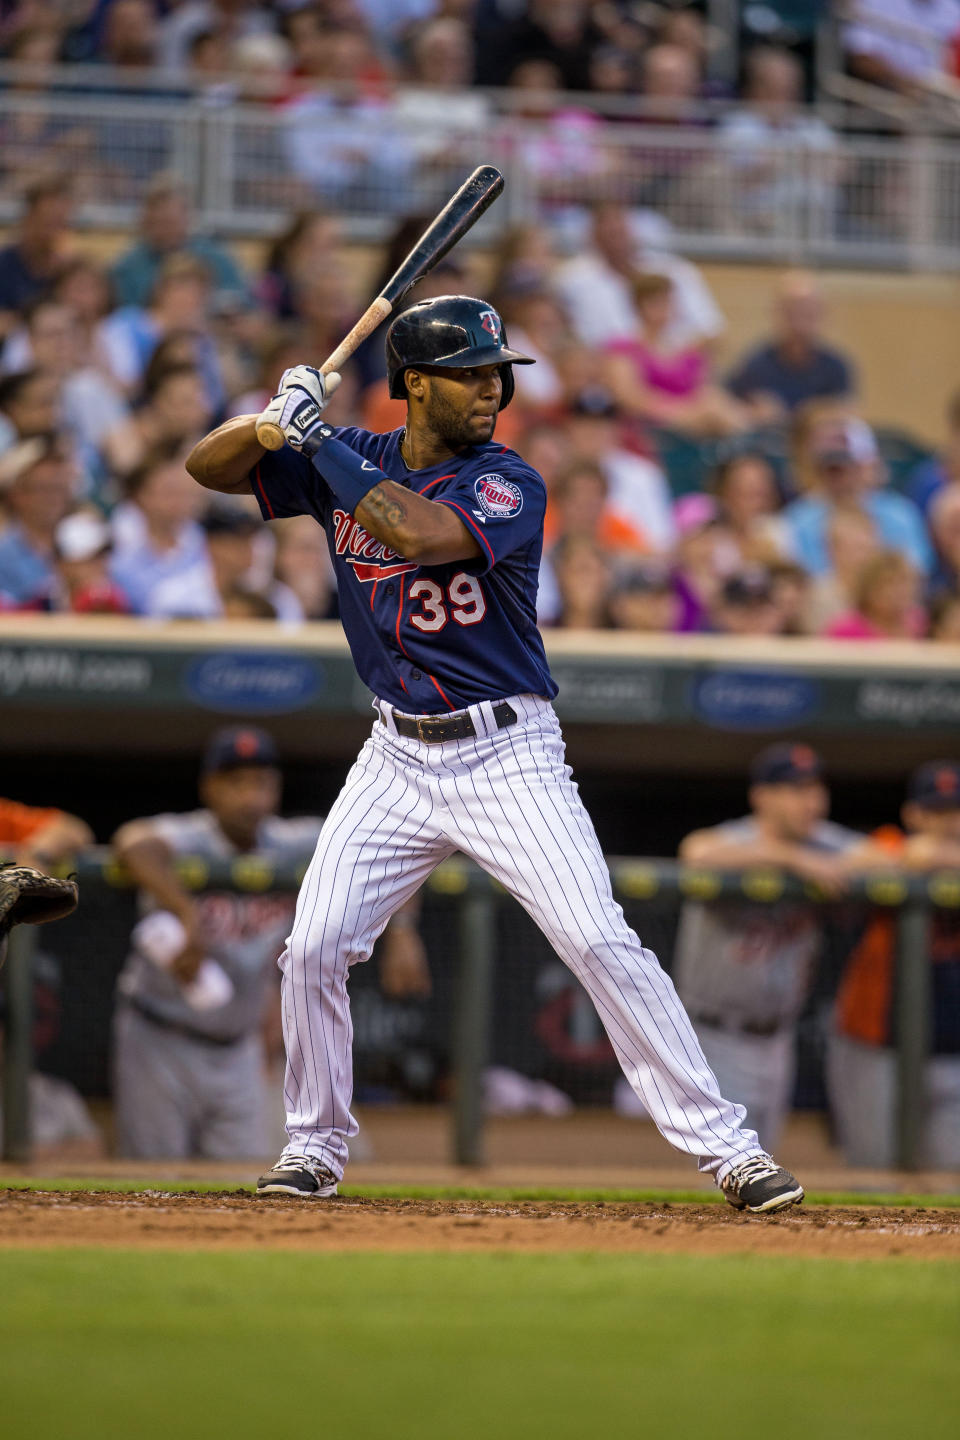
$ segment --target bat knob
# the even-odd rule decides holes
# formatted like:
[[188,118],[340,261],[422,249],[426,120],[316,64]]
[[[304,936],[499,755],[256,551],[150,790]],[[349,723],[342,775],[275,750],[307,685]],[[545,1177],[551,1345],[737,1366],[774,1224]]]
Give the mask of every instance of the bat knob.
[[263,448],[270,451],[276,451],[282,448],[285,438],[283,430],[275,423],[269,420],[262,420],[257,422],[256,429],[256,438]]

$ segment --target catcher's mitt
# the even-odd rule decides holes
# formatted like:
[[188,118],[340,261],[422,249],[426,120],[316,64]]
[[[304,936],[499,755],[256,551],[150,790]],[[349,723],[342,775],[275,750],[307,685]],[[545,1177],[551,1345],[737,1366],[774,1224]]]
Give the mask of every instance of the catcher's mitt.
[[53,878],[31,867],[5,865],[0,867],[0,963],[2,963],[5,939],[12,928],[19,923],[40,924],[66,917],[76,908],[79,896],[76,881]]

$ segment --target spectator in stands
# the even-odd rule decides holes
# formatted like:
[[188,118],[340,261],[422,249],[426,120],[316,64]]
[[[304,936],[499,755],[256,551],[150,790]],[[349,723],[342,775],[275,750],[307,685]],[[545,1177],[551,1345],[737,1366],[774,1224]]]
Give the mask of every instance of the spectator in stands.
[[[798,899],[758,905],[726,900],[713,903],[688,902],[683,905],[675,953],[675,981],[710,1064],[725,1094],[747,1107],[747,1123],[758,1131],[762,1146],[773,1148],[792,1104],[796,1057],[796,1027],[810,992],[823,942],[823,912]],[[778,743],[756,755],[750,767],[749,815],[686,836],[678,851],[682,863],[721,871],[774,866],[832,896],[841,892],[863,838],[828,821],[829,796],[819,758],[806,744]]]
[[158,58],[158,33],[157,13],[152,0],[112,0],[103,13],[103,24],[99,58],[106,65],[121,68],[145,69],[154,66]]
[[152,593],[158,585],[169,578],[191,572],[205,554],[206,544],[204,533],[197,521],[205,500],[184,468],[182,450],[166,450],[145,460],[126,482],[127,499],[112,512],[111,519],[115,547],[112,568],[113,577],[128,595],[134,611],[149,614]]
[[77,440],[78,456],[85,472],[95,481],[106,476],[116,460],[123,461],[130,424],[128,407],[119,389],[93,361],[89,351],[89,336],[72,307],[53,298],[41,298],[27,309],[24,327],[10,335],[3,353],[4,367],[22,371],[34,366],[58,382],[61,422]]
[[586,91],[589,81],[589,58],[592,50],[604,37],[590,15],[591,7],[585,0],[529,0],[520,18],[501,18],[486,32],[477,54],[477,82],[481,85],[503,85],[519,64],[529,60],[544,60],[556,67],[562,88],[571,91]]
[[693,265],[646,242],[639,235],[640,223],[622,206],[606,202],[594,208],[589,247],[559,267],[554,283],[571,325],[581,342],[595,348],[619,338],[630,339],[636,335],[638,321],[632,288],[638,273],[649,272],[668,276],[675,285],[676,319],[668,338],[675,345],[713,341],[724,329],[724,321],[700,272]]
[[960,488],[951,485],[941,490],[931,505],[929,515],[929,525],[936,552],[936,564],[931,581],[933,591],[960,590]]
[[72,309],[81,330],[81,352],[90,355],[93,362],[104,368],[95,345],[95,336],[100,323],[113,307],[112,288],[105,268],[92,258],[82,255],[77,255],[68,260],[59,272],[50,290],[50,297]]
[[605,386],[592,384],[573,397],[566,423],[568,449],[571,457],[599,464],[607,480],[609,511],[636,536],[636,548],[658,551],[668,551],[675,537],[670,491],[663,472],[657,464],[623,444],[620,413],[614,396]]
[[325,29],[320,35],[316,53],[321,87],[309,89],[285,108],[284,140],[288,163],[294,175],[308,183],[324,202],[349,208],[361,192],[366,203],[389,215],[404,205],[416,156],[407,135],[390,125],[391,113],[386,101],[364,82],[369,60],[369,46],[362,35],[344,29]]
[[[720,142],[726,149],[736,182],[732,198],[736,220],[753,232],[774,234],[799,210],[830,234],[835,210],[838,170],[836,137],[822,119],[802,108],[803,72],[798,58],[786,50],[764,45],[750,50],[745,61],[745,107],[725,114],[720,126]],[[821,157],[814,163],[808,158],[814,154]]]
[[457,142],[473,136],[490,122],[490,102],[483,93],[469,89],[474,67],[474,46],[470,28],[463,20],[450,16],[442,16],[426,22],[412,32],[409,43],[409,64],[395,102],[397,118],[413,132],[412,138],[421,158],[433,160],[448,155],[452,161],[458,158]]
[[13,240],[0,250],[0,344],[17,322],[18,315],[52,283],[68,259],[69,249],[69,226],[72,209],[72,200],[68,180],[63,176],[49,175],[33,183],[26,193],[23,212]]
[[700,75],[696,59],[688,48],[667,42],[659,42],[646,49],[641,61],[641,96],[644,102],[643,118],[661,124],[682,124],[689,121],[698,95]]
[[159,60],[163,69],[174,73],[183,71],[191,42],[198,33],[213,31],[221,35],[230,44],[244,36],[271,33],[276,27],[271,7],[261,6],[254,0],[187,0],[187,3],[167,9],[159,31]]
[[549,291],[516,281],[501,292],[498,307],[508,329],[513,348],[529,347],[522,352],[531,355],[537,362],[533,367],[519,367],[531,371],[515,382],[515,399],[519,407],[527,411],[550,412],[561,408],[563,400],[563,382],[552,357],[571,339],[566,318],[559,304]]
[[[144,387],[143,403],[137,407],[125,443],[122,457],[118,457],[120,473],[128,474],[142,463],[146,457],[160,450],[184,451],[192,446],[211,426],[214,414],[201,371],[192,362],[170,362],[156,369],[151,365]],[[186,336],[191,343],[194,337]]]
[[493,260],[493,276],[490,293],[495,301],[508,294],[538,292],[549,288],[552,275],[556,267],[557,259],[550,230],[546,225],[529,222],[522,222],[507,228],[495,252]]
[[[896,936],[897,914],[878,909],[848,962],[839,987],[827,1057],[828,1094],[839,1141],[848,1164],[888,1168],[897,1163]],[[935,909],[932,914],[928,954],[931,964],[930,1051],[924,1067],[922,1130],[919,1163],[927,1168],[960,1169],[960,920],[954,909]],[[901,815],[903,828],[887,825],[870,837],[862,863],[889,868],[892,863],[908,873],[927,875],[938,870],[960,870],[960,765],[946,758],[925,763],[911,774]]]
[[80,510],[62,519],[55,529],[52,579],[42,590],[32,596],[22,608],[56,613],[107,614],[128,614],[131,607],[125,592],[112,580],[109,567],[113,545],[110,527],[100,515],[87,510]]
[[768,570],[758,567],[749,567],[723,580],[710,615],[711,629],[718,633],[737,636],[770,636],[782,633],[783,616],[775,595],[772,578]]
[[929,639],[948,644],[960,644],[960,594],[948,591],[937,594],[930,605],[930,618]]
[[205,266],[192,256],[171,256],[164,264],[155,283],[149,307],[126,306],[113,311],[100,326],[97,341],[112,374],[130,395],[139,391],[157,347],[166,337],[186,331],[193,336],[193,361],[202,371],[209,404],[219,411],[224,398],[220,363],[210,331],[210,281]]
[[24,604],[54,580],[55,540],[57,526],[71,508],[75,492],[76,476],[63,448],[52,435],[26,439],[4,458],[5,491],[1,495],[11,521],[0,535],[0,594],[8,604]]
[[647,633],[669,633],[678,629],[681,603],[674,584],[670,567],[663,559],[651,558],[632,562],[616,571],[610,596],[609,607],[613,625],[618,629]]
[[263,270],[256,283],[257,299],[279,319],[287,320],[297,315],[297,297],[304,284],[335,260],[342,239],[339,219],[330,212],[314,209],[305,209],[297,212],[283,231],[270,245]]
[[694,512],[683,517],[683,523],[679,525],[679,536],[673,553],[675,586],[681,601],[680,630],[684,632],[697,632],[710,629],[710,618],[719,600],[720,587],[726,577],[724,548],[720,529],[707,510],[706,516]]
[[827,525],[828,568],[812,580],[805,617],[805,626],[810,634],[823,634],[833,622],[856,609],[856,587],[864,566],[879,551],[880,542],[873,519],[865,510],[855,504],[835,507]]
[[[255,618],[264,618],[266,611],[249,597],[259,593],[254,574],[257,555],[256,542],[263,532],[258,517],[250,511],[239,507],[215,505],[208,509],[200,521],[206,537],[206,548],[190,568],[159,581],[150,592],[146,614],[168,618],[211,619],[244,613]],[[298,598],[289,587],[271,577],[262,593],[274,616],[291,621],[301,621],[304,617]]]
[[247,283],[237,263],[228,251],[207,237],[192,233],[186,185],[176,176],[166,172],[154,175],[147,187],[139,219],[140,239],[120,256],[113,267],[111,277],[117,305],[145,308],[151,301],[164,266],[171,257],[189,255],[201,262],[214,292],[246,298],[248,291]]
[[702,436],[726,435],[747,429],[748,413],[745,407],[711,382],[708,348],[702,340],[678,344],[672,337],[677,334],[675,284],[670,275],[649,273],[638,275],[631,286],[639,324],[633,337],[613,340],[606,347],[605,377],[622,411],[655,425]]
[[556,624],[565,628],[592,630],[607,628],[609,624],[608,606],[611,584],[610,566],[604,550],[591,538],[568,533],[551,550],[549,558],[559,601]]
[[0,454],[11,446],[19,439],[56,432],[61,422],[61,392],[57,378],[38,369],[29,369],[0,377]]
[[912,96],[938,83],[946,71],[948,47],[960,31],[960,7],[955,0],[854,0],[852,21],[844,29],[844,44],[851,73],[859,79]]
[[[919,573],[928,574],[934,557],[919,510],[903,496],[885,488],[878,488],[876,482],[880,462],[874,434],[863,421],[851,418],[825,419],[814,422],[808,438],[809,460],[815,489],[788,505],[783,515],[788,525],[795,557],[815,577],[828,570],[827,531],[834,509],[854,505],[864,510],[874,522],[880,541],[885,547],[900,550]],[[805,457],[801,456],[798,465],[805,466]]]
[[882,548],[864,564],[854,587],[854,609],[838,617],[827,626],[825,633],[830,638],[854,640],[916,639],[925,635],[927,624],[926,613],[921,603],[920,577],[901,552]]
[[789,561],[779,560],[770,565],[769,570],[774,602],[780,615],[779,634],[796,636],[811,633],[806,619],[810,600],[811,578],[802,567]]
[[856,390],[856,380],[850,360],[821,341],[824,313],[822,293],[816,278],[808,272],[794,271],[783,276],[778,287],[775,303],[775,333],[772,339],[750,352],[727,380],[727,385],[734,395],[751,406],[759,421],[781,418],[809,401],[852,396]]
[[928,516],[932,501],[946,486],[960,486],[960,389],[950,397],[947,410],[948,439],[942,454],[921,462],[912,473],[910,479],[909,496],[925,516]]
[[277,521],[270,527],[276,539],[274,579],[294,593],[305,620],[322,620],[334,618],[336,611],[336,593],[335,578],[324,533],[311,516],[298,516]]
[[722,562],[731,571],[751,565],[769,567],[787,558],[790,553],[789,533],[780,511],[780,496],[775,475],[767,459],[759,451],[739,451],[720,463],[713,474],[711,485],[716,505],[715,514],[721,543],[727,552]]

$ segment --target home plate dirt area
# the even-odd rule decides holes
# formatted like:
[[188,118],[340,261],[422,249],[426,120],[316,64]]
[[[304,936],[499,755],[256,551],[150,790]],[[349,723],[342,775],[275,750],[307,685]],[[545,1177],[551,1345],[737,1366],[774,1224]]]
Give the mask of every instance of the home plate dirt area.
[[741,1253],[862,1258],[900,1256],[960,1260],[960,1209],[802,1206],[768,1217],[746,1215],[719,1204],[389,1199],[347,1196],[315,1202],[288,1198],[257,1199],[247,1193],[174,1193],[150,1190],[133,1194],[78,1191],[0,1191],[0,1247],[85,1246],[218,1249],[264,1247],[326,1251],[509,1250],[532,1252],[583,1250],[708,1254]]

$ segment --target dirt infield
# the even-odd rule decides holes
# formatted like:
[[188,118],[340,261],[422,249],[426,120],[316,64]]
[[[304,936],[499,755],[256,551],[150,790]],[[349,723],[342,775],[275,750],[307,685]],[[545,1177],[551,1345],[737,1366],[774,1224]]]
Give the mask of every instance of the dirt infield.
[[899,1255],[960,1261],[960,1212],[948,1209],[800,1207],[772,1217],[747,1216],[722,1205],[408,1200],[344,1197],[326,1201],[258,1200],[247,1194],[57,1193],[0,1191],[0,1247],[117,1246],[156,1248],[269,1248],[341,1251],[479,1250],[508,1249],[527,1251],[588,1250],[710,1254],[746,1253],[843,1258],[886,1258]]

